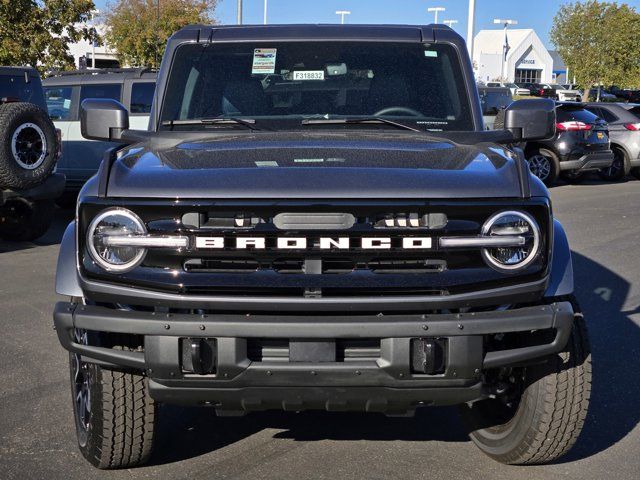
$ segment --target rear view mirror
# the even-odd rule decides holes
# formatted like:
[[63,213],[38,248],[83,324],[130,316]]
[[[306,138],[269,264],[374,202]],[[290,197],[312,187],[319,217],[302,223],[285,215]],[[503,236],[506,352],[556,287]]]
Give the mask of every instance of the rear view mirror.
[[82,102],[80,115],[82,136],[86,139],[108,141],[120,141],[123,132],[129,128],[129,117],[128,112],[124,106],[118,101],[110,99],[87,99]]
[[524,99],[513,102],[504,112],[504,129],[510,131],[514,136],[517,141],[523,141],[544,140],[552,138],[556,132],[556,121],[555,102],[550,99]]

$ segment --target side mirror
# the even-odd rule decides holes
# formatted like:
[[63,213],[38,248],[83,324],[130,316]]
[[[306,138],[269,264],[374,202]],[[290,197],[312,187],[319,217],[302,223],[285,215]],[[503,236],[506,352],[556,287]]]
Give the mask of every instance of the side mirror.
[[110,99],[87,99],[82,102],[80,111],[81,133],[84,138],[93,140],[110,141],[120,141],[123,132],[129,128],[129,115],[127,110],[120,102]]
[[537,140],[544,140],[552,138],[556,132],[556,121],[555,102],[550,99],[524,99],[513,102],[504,112],[504,129],[510,131],[518,142],[523,142]]

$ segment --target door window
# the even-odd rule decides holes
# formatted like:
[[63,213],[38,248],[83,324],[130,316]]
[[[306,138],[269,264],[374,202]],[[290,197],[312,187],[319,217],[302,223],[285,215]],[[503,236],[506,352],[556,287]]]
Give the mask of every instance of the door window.
[[70,86],[62,86],[60,87],[44,87],[44,91],[46,103],[49,115],[52,120],[70,120],[71,115],[72,97],[73,88]]
[[135,114],[148,114],[151,110],[155,89],[155,83],[151,82],[138,82],[132,84],[131,93],[130,113]]
[[89,98],[108,99],[113,99],[121,102],[121,94],[122,86],[119,84],[88,84],[81,87],[80,96],[80,103],[84,100]]

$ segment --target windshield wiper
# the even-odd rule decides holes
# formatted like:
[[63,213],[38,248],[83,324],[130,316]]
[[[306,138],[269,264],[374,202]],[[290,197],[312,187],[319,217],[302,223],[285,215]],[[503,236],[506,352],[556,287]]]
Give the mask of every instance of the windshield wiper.
[[322,125],[341,124],[345,125],[354,124],[387,124],[401,129],[408,130],[420,133],[424,133],[423,130],[401,123],[381,117],[365,117],[361,118],[310,118],[302,121],[302,125]]
[[162,125],[172,128],[176,126],[210,125],[240,125],[252,130],[260,130],[255,125],[255,119],[244,119],[232,117],[227,117],[223,118],[205,118],[197,119],[175,120],[162,121]]

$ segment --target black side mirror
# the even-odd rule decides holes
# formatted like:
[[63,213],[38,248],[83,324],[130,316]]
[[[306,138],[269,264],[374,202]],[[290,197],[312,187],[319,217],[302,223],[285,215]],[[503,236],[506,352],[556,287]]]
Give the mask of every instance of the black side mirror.
[[129,115],[127,110],[120,102],[110,99],[87,99],[82,102],[80,111],[81,131],[82,135],[85,139],[108,141],[120,141],[123,132],[129,128]]
[[504,112],[504,129],[509,130],[518,142],[523,141],[544,140],[552,138],[556,132],[556,121],[555,102],[550,99],[524,99],[513,102]]

